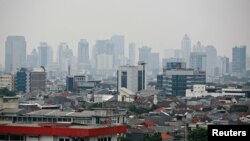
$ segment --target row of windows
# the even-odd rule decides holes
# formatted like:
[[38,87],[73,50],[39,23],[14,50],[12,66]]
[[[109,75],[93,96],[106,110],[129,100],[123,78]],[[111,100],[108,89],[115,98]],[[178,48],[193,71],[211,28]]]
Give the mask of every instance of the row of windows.
[[102,138],[98,138],[98,141],[111,141],[111,137],[104,137]]

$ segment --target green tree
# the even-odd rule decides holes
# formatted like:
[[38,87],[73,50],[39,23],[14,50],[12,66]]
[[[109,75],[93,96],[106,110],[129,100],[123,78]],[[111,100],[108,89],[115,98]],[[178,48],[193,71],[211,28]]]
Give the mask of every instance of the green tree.
[[120,137],[120,141],[131,141],[126,137]]
[[3,96],[15,96],[16,95],[15,92],[11,91],[10,92],[8,88],[3,88],[1,89],[0,90],[0,95]]
[[136,112],[137,109],[135,105],[133,104],[132,104],[128,106],[128,110],[131,112]]
[[161,133],[157,132],[158,133],[148,133],[144,134],[143,139],[143,141],[162,141]]
[[207,141],[207,135],[208,137],[207,129],[203,128],[197,128],[193,130],[192,130],[188,136],[188,141]]

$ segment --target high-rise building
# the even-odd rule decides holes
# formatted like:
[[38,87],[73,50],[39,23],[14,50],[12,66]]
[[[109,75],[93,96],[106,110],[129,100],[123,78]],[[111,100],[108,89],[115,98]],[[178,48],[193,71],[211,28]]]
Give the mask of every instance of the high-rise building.
[[112,68],[114,65],[113,61],[114,59],[114,47],[113,43],[112,43],[108,40],[97,40],[93,50],[92,53],[93,53],[92,58],[92,64],[94,68],[98,68],[97,67],[98,62],[97,61],[98,55],[104,54],[105,55],[111,55],[113,59],[112,60]]
[[247,65],[246,69],[249,70],[250,70],[250,57],[247,57],[247,61],[246,62],[247,64],[246,67]]
[[136,48],[135,43],[130,43],[129,46],[129,65],[135,65],[136,61]]
[[17,71],[17,68],[25,67],[26,65],[26,42],[24,36],[8,36],[5,43],[5,71],[14,73],[13,72]]
[[218,71],[218,75],[221,76],[225,74],[228,74],[229,72],[229,58],[224,56],[225,57],[218,56],[217,59],[217,65]]
[[160,62],[160,60],[159,53],[151,53],[151,48],[147,47],[148,46],[144,46],[140,48],[139,49],[139,61],[142,61],[146,63],[147,65],[147,75],[155,77],[159,72]]
[[77,58],[78,62],[78,65],[80,69],[89,69],[90,67],[89,52],[89,43],[86,41],[88,40],[82,39],[78,42],[78,57],[77,55],[78,59]]
[[232,72],[235,73],[240,73],[245,71],[246,69],[246,46],[242,45],[244,46],[237,47],[236,45],[233,49],[232,47]]
[[204,71],[196,71],[192,69],[172,69],[170,70],[164,70],[163,74],[157,76],[157,88],[159,89],[163,89],[166,93],[166,95],[182,96],[186,95],[185,94],[186,89],[190,89],[196,84],[205,84],[206,82],[206,76]]
[[33,72],[30,72],[30,90],[31,92],[36,91],[41,91],[45,92],[46,90],[46,73],[45,68],[41,67],[42,68],[35,68],[31,71]]
[[18,92],[30,92],[30,70],[29,70],[26,68],[22,68],[16,72],[15,79],[15,91]]
[[140,48],[139,49],[139,61],[144,61],[145,63],[149,63],[149,61],[151,53],[151,48],[147,47],[148,46],[144,46]]
[[49,63],[51,63],[53,59],[53,55],[51,54],[53,54],[52,49],[46,42],[41,42],[39,46],[38,47],[38,65],[41,66],[47,67]]
[[13,91],[14,89],[14,76],[11,74],[0,74],[0,89],[5,88],[9,89],[9,91]]
[[181,42],[182,57],[186,63],[188,68],[189,68],[189,63],[190,65],[189,60],[190,62],[189,58],[190,60],[191,46],[191,41],[188,35],[186,34],[185,34]]
[[33,49],[31,53],[32,54],[27,55],[27,67],[32,67],[30,68],[38,67],[38,53],[36,49]]
[[114,63],[116,64],[114,64],[116,67],[121,65],[125,65],[121,63],[124,61],[122,60],[124,56],[124,47],[125,45],[124,40],[124,36],[122,35],[114,35],[113,37],[112,35],[110,42],[111,40],[111,42],[114,46],[114,55],[115,59],[114,57],[115,62]]
[[136,92],[142,90],[146,88],[146,83],[145,66],[143,65],[140,65],[136,66],[120,66],[118,72],[118,76],[119,88],[126,88],[130,90],[131,91]]
[[36,68],[30,69],[26,68],[22,68],[16,73],[15,80],[15,91],[20,92],[25,92],[42,91],[46,92],[46,72],[44,67],[40,67],[42,68]]
[[70,64],[72,60],[73,55],[73,51],[71,50],[67,44],[68,43],[60,43],[58,47],[58,57],[57,61],[59,64],[62,71],[67,71],[68,64]]
[[206,53],[204,52],[192,52],[190,55],[190,68],[197,70],[201,70],[206,71]]
[[208,76],[212,76],[212,78],[215,74],[214,72],[217,65],[217,50],[214,46],[210,45],[209,44],[206,48],[206,75]]
[[151,73],[152,76],[156,76],[159,72],[160,68],[160,58],[159,53],[152,53],[150,54],[150,58],[148,64],[148,65],[150,69]]
[[193,50],[191,51],[196,52],[205,52],[206,50],[204,46],[202,45],[200,41],[198,41],[196,45],[193,46]]
[[[182,68],[186,68],[186,62],[184,61],[184,59],[181,58],[164,58],[162,59],[162,67],[163,69],[170,69],[171,68],[170,66],[176,66],[177,65],[178,67],[179,65],[177,65],[177,64],[183,64],[181,65],[182,66]],[[170,65],[168,66],[168,64]],[[176,64],[176,65],[173,64]],[[185,64],[185,65],[184,65]],[[170,67],[170,68],[169,67]]]

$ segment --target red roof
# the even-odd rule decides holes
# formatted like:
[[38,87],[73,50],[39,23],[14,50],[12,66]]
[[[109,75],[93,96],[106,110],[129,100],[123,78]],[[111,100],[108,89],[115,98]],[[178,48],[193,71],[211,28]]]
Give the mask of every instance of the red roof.
[[161,133],[162,140],[163,139],[173,139],[174,137],[166,133]]
[[16,126],[10,125],[12,126],[7,126],[1,125],[0,128],[0,134],[4,134],[21,135],[40,135],[49,136],[47,135],[54,136],[76,136],[74,137],[92,136],[111,135],[119,133],[126,133],[127,129],[127,126],[117,126],[109,127],[89,128],[77,128],[69,127],[71,128],[65,127],[51,127],[45,126],[41,127],[37,126]]
[[150,120],[146,120],[145,122],[144,120],[144,123],[147,127],[152,126],[156,125],[155,124],[154,122]]
[[162,107],[160,108],[159,108],[153,111],[157,112],[161,112],[165,110],[164,109],[166,108]]

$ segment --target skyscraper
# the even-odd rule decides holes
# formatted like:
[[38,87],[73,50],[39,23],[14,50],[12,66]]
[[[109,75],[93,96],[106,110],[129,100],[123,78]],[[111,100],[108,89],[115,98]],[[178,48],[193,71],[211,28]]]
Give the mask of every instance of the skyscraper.
[[72,61],[73,56],[73,52],[72,51],[67,44],[67,43],[62,42],[62,43],[59,44],[58,49],[58,58],[57,60],[60,66],[61,70],[66,71],[67,71],[68,64]]
[[151,53],[151,48],[147,47],[148,46],[144,46],[140,48],[139,49],[139,61],[145,61],[143,62],[149,63],[149,61]]
[[236,45],[233,49],[232,47],[232,72],[235,73],[240,73],[245,71],[246,69],[246,46],[242,45],[244,46],[237,47]]
[[135,43],[130,43],[129,46],[129,65],[135,65],[136,59],[135,61],[136,55],[136,48],[135,50],[136,46],[135,48]]
[[214,46],[210,45],[209,44],[206,48],[206,75],[209,76],[214,76],[214,71],[216,67],[217,63],[217,50]]
[[124,36],[122,35],[114,35],[113,37],[112,35],[110,42],[111,40],[111,42],[114,46],[114,56],[115,62],[114,62],[116,67],[124,64],[122,64],[123,60],[121,59],[124,59]]
[[154,77],[159,73],[160,67],[160,58],[159,53],[152,53],[150,54],[150,58],[148,64],[148,65],[151,71],[151,75],[155,76]]
[[5,43],[5,71],[8,72],[13,72],[17,71],[17,68],[25,67],[26,65],[26,42],[24,36],[8,36]]
[[220,73],[217,75],[222,76],[225,74],[228,74],[229,72],[229,58],[224,56],[225,57],[218,56],[217,59],[217,60],[218,73]]
[[192,52],[190,55],[190,68],[192,68],[196,70],[201,70],[206,71],[206,54],[203,52]]
[[82,68],[86,69],[90,68],[89,52],[89,43],[86,41],[88,40],[82,39],[78,42],[78,56],[76,57],[78,57],[77,61],[78,59],[78,64],[80,69],[84,69]]
[[104,54],[107,55],[112,55],[113,57],[112,57],[113,59],[111,60],[114,60],[114,51],[114,47],[113,43],[110,42],[110,40],[97,40],[93,50],[92,53],[92,64],[95,69],[97,66],[97,59],[98,55]]
[[189,61],[190,57],[191,49],[191,41],[188,35],[186,34],[185,34],[181,42],[182,57],[183,58],[187,65],[188,68],[190,63],[189,64],[190,59]]
[[36,49],[34,48],[31,53],[32,54],[27,55],[27,66],[32,68],[37,67],[38,67],[38,53]]
[[45,42],[41,42],[39,46],[38,47],[38,65],[41,66],[47,67],[50,62],[51,64],[52,60],[52,56],[53,58],[52,53],[52,48]]

